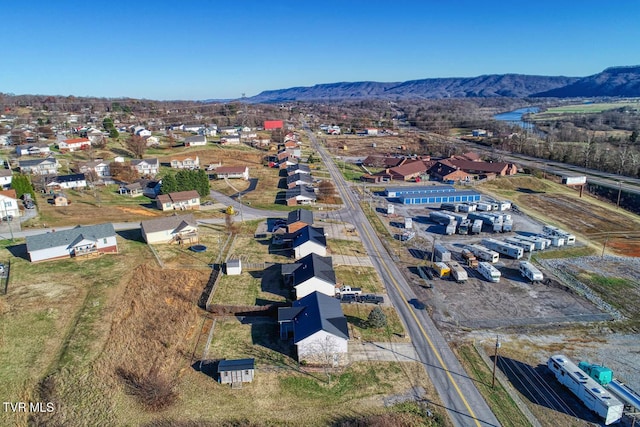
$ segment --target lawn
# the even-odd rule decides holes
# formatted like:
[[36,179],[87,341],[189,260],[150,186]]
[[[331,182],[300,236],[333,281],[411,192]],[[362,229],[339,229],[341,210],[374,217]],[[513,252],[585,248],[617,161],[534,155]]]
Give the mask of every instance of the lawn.
[[604,111],[626,107],[640,108],[640,103],[631,101],[623,101],[621,102],[616,102],[612,103],[608,102],[603,103],[577,104],[567,105],[550,108],[543,112],[539,113],[533,115],[533,120],[543,120],[548,118],[548,116],[563,114],[579,114],[600,113]]
[[[104,255],[98,258],[86,259],[72,259],[33,264],[20,257],[13,257],[7,252],[2,257],[11,260],[11,272],[8,294],[0,299],[0,310],[3,319],[0,340],[0,381],[3,385],[0,395],[4,401],[38,401],[34,386],[47,374],[62,369],[85,365],[97,356],[109,330],[109,323],[103,323],[109,312],[108,308],[118,292],[118,285],[121,279],[127,277],[133,264],[152,257],[146,246],[139,242],[126,240],[119,237],[118,242],[120,253],[116,255]],[[0,415],[0,425],[26,424],[25,418],[2,411]]]
[[335,266],[334,270],[336,274],[336,279],[339,284],[346,284],[354,287],[358,287],[362,289],[363,293],[385,293],[385,287],[381,282],[376,270],[372,267],[352,266]]
[[327,247],[330,253],[342,255],[347,256],[362,256],[366,253],[365,249],[360,240],[331,239],[327,239]]
[[387,327],[383,328],[370,328],[367,324],[368,317],[375,305],[359,303],[342,304],[343,311],[348,321],[350,328],[351,338],[366,341],[378,342],[382,341],[403,342],[407,341],[404,328],[395,310],[391,307],[381,307],[387,317]]

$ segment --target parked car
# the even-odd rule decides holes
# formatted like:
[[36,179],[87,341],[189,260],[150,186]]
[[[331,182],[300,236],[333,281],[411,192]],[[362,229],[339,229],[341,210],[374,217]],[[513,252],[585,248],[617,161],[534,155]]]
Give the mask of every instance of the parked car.
[[13,220],[13,216],[12,215],[8,215],[3,217],[2,216],[2,221],[8,222]]
[[340,298],[340,302],[343,303],[353,303],[358,301],[358,300],[356,295],[347,294],[349,295],[344,295]]
[[380,304],[384,302],[384,298],[381,296],[370,294],[366,294],[368,295],[364,295],[360,296],[360,302],[376,304]]

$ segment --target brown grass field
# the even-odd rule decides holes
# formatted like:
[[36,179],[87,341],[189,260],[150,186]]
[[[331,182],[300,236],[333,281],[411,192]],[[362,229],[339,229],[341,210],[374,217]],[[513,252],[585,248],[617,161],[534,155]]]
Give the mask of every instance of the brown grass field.
[[478,187],[483,191],[512,200],[526,213],[542,221],[558,226],[575,234],[582,240],[588,242],[600,251],[606,238],[607,240],[607,250],[613,254],[640,257],[640,237],[637,232],[640,228],[640,217],[592,197],[586,193],[580,198],[577,191],[557,183],[528,176],[515,176],[517,177],[502,178],[487,182]]

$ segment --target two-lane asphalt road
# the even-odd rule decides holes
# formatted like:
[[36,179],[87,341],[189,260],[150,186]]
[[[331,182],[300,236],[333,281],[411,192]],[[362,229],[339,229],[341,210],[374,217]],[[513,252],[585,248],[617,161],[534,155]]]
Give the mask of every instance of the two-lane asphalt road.
[[319,154],[331,175],[346,207],[340,211],[341,219],[356,226],[366,250],[385,285],[390,299],[404,323],[415,347],[418,355],[437,391],[455,426],[499,426],[498,421],[476,388],[473,380],[467,376],[465,372],[441,334],[436,328],[425,310],[414,307],[408,302],[416,297],[403,275],[385,249],[358,203],[357,198],[324,148],[320,146],[309,128],[305,126],[313,147]]

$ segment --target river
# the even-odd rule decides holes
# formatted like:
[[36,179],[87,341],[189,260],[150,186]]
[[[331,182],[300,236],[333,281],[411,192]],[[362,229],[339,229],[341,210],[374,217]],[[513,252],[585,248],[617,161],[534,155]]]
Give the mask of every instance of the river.
[[533,123],[524,121],[522,119],[523,115],[530,113],[536,113],[540,110],[538,107],[528,107],[522,108],[516,110],[495,115],[492,117],[496,120],[508,122],[509,124],[516,125],[528,130],[533,130],[535,127]]

